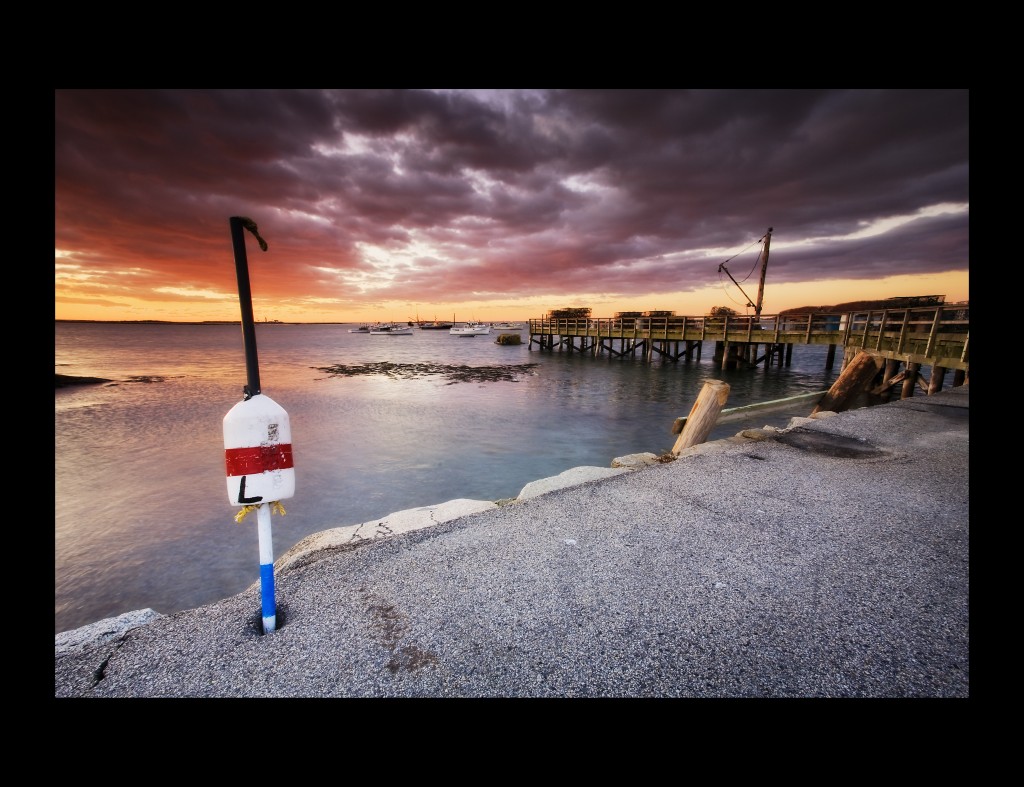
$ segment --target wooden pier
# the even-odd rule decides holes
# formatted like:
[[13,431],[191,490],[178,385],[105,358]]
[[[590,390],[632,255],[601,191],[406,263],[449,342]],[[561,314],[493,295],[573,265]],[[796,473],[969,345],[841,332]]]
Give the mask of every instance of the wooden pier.
[[[845,312],[746,316],[658,316],[602,318],[579,317],[529,319],[529,350],[572,352],[668,363],[700,360],[705,342],[715,343],[714,360],[724,369],[791,365],[793,347],[798,344],[828,346],[825,369],[833,369],[837,348],[842,348],[843,369],[862,351],[872,356],[879,370],[872,382],[874,391],[884,396],[897,384],[901,385],[901,398],[912,396],[917,386],[930,394],[941,390],[946,373],[953,371],[953,386],[967,383],[969,374],[969,306],[964,304],[944,304],[922,307]],[[921,370],[931,366],[931,372],[926,381]]]

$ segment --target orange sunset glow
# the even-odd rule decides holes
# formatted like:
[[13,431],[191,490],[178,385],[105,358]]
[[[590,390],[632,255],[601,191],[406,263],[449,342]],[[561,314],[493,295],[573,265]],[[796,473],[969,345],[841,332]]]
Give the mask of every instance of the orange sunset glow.
[[917,295],[944,295],[949,303],[969,300],[969,130],[967,90],[272,90],[55,90],[55,319],[71,320],[238,321],[239,299],[229,217],[249,216],[269,246],[265,253],[247,232],[247,255],[255,319],[289,322],[352,322],[424,319],[526,320],[560,308],[584,306],[599,318],[621,311],[668,310],[694,316],[723,305],[745,314],[758,290],[759,256],[771,227],[763,313],[799,307]]

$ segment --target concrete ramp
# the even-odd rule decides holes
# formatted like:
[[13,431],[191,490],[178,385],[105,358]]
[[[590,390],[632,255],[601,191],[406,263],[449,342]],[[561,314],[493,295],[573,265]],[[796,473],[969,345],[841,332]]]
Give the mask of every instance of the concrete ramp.
[[336,548],[420,529],[468,515],[496,508],[497,504],[492,501],[486,501],[460,498],[442,503],[404,510],[390,514],[385,517],[354,525],[341,527],[315,533],[298,542],[275,562],[276,570],[283,570],[307,553],[323,549]]
[[611,477],[630,471],[630,467],[616,467],[578,466],[565,471],[558,475],[531,482],[524,486],[518,497],[519,500],[529,499],[559,489],[576,486],[592,481]]

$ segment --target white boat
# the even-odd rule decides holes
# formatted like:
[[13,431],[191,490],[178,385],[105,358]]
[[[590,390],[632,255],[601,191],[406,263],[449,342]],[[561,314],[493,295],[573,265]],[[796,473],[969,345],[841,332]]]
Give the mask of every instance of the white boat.
[[395,324],[396,323],[386,323],[371,327],[369,331],[370,335],[388,335],[392,336],[399,335],[413,335],[413,330],[412,326]]
[[512,322],[496,322],[491,324],[491,326],[494,330],[503,331],[515,331],[522,330],[524,326],[520,323]]
[[490,326],[484,323],[475,321],[471,321],[465,323],[453,325],[450,331],[450,335],[459,336],[467,336],[486,335],[490,333]]
[[371,328],[370,324],[365,323],[355,328],[349,329],[348,333],[360,333],[367,334],[370,332]]

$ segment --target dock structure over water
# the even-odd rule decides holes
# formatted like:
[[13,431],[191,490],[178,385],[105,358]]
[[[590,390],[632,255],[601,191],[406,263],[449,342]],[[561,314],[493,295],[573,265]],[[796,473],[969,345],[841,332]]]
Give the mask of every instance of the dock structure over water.
[[[529,320],[529,350],[572,352],[668,363],[700,361],[705,342],[714,343],[714,361],[724,369],[791,364],[793,347],[798,344],[828,346],[825,369],[833,369],[837,348],[842,348],[843,369],[862,350],[875,358],[880,374],[875,386],[885,390],[902,383],[902,399],[913,395],[915,387],[923,387],[928,394],[941,390],[946,372],[953,371],[953,386],[967,382],[969,371],[969,304],[939,304],[930,306],[842,312],[748,316],[731,315],[686,317],[663,312],[621,313],[611,318],[593,318],[588,315],[554,316]],[[926,384],[921,370],[932,367]]]

